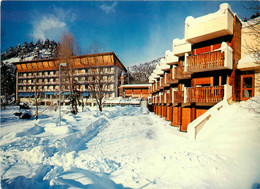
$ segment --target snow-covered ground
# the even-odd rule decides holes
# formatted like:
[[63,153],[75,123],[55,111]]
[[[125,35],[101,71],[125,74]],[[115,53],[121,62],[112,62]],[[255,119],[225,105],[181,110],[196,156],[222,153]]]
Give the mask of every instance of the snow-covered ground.
[[97,109],[87,108],[75,116],[63,113],[62,126],[56,126],[58,113],[48,109],[41,113],[39,121],[31,120],[18,120],[13,114],[18,108],[14,106],[9,106],[1,112],[1,130],[0,134],[1,156],[1,180],[2,188],[107,188],[111,189],[134,188],[190,188],[208,188],[225,189],[240,188],[260,188],[260,97],[248,101],[234,104],[230,107],[222,108],[217,115],[213,116],[197,136],[197,140],[189,139],[186,133],[179,132],[177,128],[171,127],[169,123],[140,107],[107,107],[100,113]]

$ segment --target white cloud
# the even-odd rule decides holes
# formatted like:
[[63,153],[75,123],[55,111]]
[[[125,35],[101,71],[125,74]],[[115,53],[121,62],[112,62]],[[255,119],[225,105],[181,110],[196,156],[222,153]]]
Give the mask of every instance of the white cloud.
[[114,13],[117,5],[118,3],[119,2],[114,2],[110,5],[104,3],[98,7],[101,9],[107,14],[112,13]]
[[75,14],[71,14],[70,11],[65,11],[64,9],[60,8],[54,8],[53,14],[42,15],[33,20],[32,25],[32,32],[31,34],[35,41],[39,39],[44,40],[48,38],[48,39],[53,40],[59,40],[60,36],[61,33],[67,30],[68,22],[72,22],[75,20],[76,16]]

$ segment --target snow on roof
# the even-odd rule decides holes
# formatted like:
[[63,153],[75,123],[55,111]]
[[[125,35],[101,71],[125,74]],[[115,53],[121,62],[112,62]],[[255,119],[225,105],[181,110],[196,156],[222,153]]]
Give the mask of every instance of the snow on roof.
[[254,68],[260,68],[260,66],[259,62],[260,62],[257,58],[258,56],[253,53],[250,54],[240,59],[238,62],[237,68],[239,69]]
[[15,57],[13,58],[8,59],[2,61],[5,63],[9,63],[18,62],[20,61],[20,58],[18,57]]
[[173,41],[173,45],[176,46],[181,45],[189,43],[184,39],[175,38]]
[[231,8],[228,3],[222,3],[221,5],[220,3],[219,10],[217,12],[208,14],[200,17],[195,18],[191,16],[188,16],[185,21],[185,25],[186,24],[189,26],[205,22],[211,20],[220,16],[226,13],[227,10],[231,10],[230,11],[234,16],[234,14],[231,9]]
[[246,22],[242,22],[242,28],[248,27],[251,26],[256,25],[260,23],[260,15],[259,17],[249,20]]

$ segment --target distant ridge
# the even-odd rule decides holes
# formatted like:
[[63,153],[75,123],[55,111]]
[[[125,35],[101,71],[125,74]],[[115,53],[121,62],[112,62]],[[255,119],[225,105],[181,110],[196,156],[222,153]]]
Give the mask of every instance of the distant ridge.
[[141,63],[137,65],[130,66],[128,67],[128,71],[130,75],[130,84],[139,84],[144,83],[142,84],[149,83],[149,77],[157,65],[162,57],[153,60],[149,62]]
[[19,44],[15,47],[11,47],[1,54],[1,60],[5,63],[9,63],[34,60],[44,59],[55,58],[57,55],[58,44],[57,42],[46,39],[47,40],[43,41],[38,40],[35,44],[32,42],[28,43],[26,42],[25,41],[23,45]]

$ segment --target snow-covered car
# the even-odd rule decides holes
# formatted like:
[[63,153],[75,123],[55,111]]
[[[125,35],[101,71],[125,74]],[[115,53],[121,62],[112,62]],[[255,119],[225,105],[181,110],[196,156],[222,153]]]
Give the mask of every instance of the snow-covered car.
[[19,119],[31,119],[32,118],[32,114],[30,110],[21,110],[23,111],[15,112],[14,115],[19,117]]

